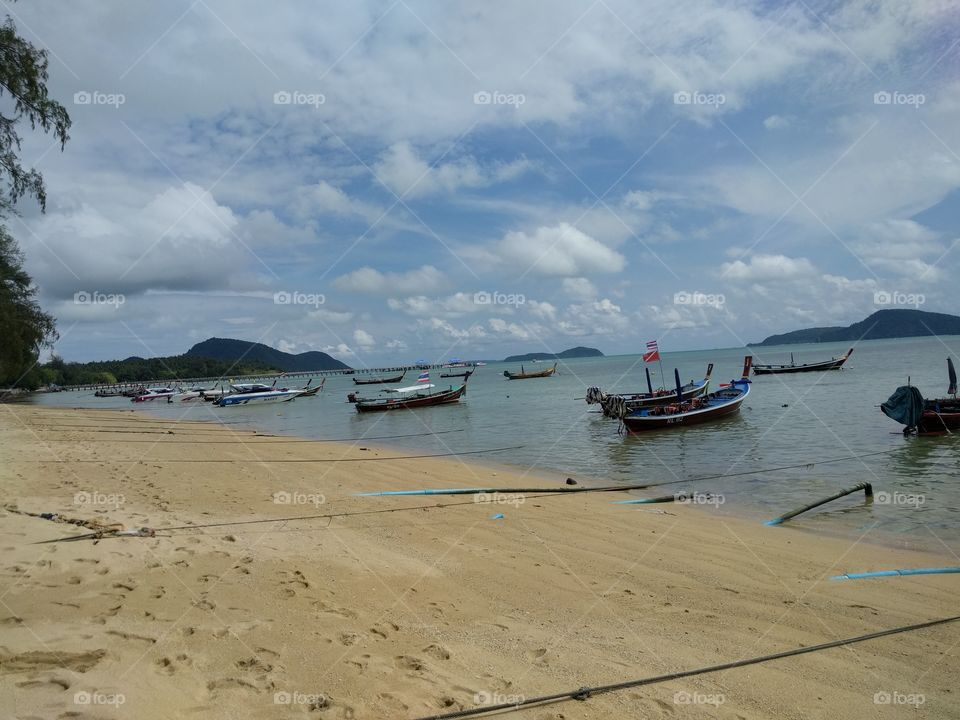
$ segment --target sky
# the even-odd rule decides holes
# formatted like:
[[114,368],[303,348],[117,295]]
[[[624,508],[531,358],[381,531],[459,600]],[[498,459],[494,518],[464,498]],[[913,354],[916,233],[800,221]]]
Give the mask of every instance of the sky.
[[235,0],[145,2],[24,0],[2,5],[23,36],[50,52],[49,92],[66,106],[74,123],[64,152],[51,137],[27,132],[22,159],[43,173],[49,194],[46,214],[25,201],[8,226],[22,246],[43,307],[58,320],[57,354],[75,361],[178,354],[211,335],[262,342],[289,352],[323,350],[356,367],[561,350],[583,344],[610,354],[639,352],[655,337],[664,351],[739,346],[785,330],[855,323],[878,309],[902,307],[957,313],[956,282],[960,256],[960,5],[945,1],[763,2],[607,0],[459,3],[406,0],[270,3]]

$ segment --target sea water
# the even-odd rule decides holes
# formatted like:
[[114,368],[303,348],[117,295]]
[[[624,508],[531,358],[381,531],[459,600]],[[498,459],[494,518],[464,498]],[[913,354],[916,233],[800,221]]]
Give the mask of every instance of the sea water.
[[[462,471],[449,484],[489,485],[489,474],[474,474],[472,462],[503,464],[530,475],[530,484],[573,477],[580,483],[674,483],[646,494],[661,495],[688,490],[712,494],[692,500],[710,512],[751,517],[759,522],[866,480],[874,485],[875,502],[867,504],[861,491],[792,520],[792,526],[854,537],[866,532],[883,541],[901,540],[942,550],[960,540],[960,437],[903,437],[900,426],[880,413],[879,404],[908,379],[928,398],[944,396],[947,388],[946,357],[960,358],[960,336],[856,342],[855,352],[842,370],[754,377],[751,392],[739,415],[711,423],[624,436],[618,433],[619,423],[583,401],[587,386],[598,385],[605,391],[646,391],[643,357],[636,355],[562,360],[554,377],[508,382],[502,370],[520,370],[519,363],[493,363],[475,370],[461,403],[417,410],[359,414],[345,398],[352,391],[368,398],[380,395],[380,386],[355,386],[349,376],[330,376],[320,395],[284,404],[219,408],[207,403],[173,404],[157,401],[134,406],[125,398],[95,398],[90,391],[37,395],[34,402],[57,405],[136,409],[171,418],[228,422],[262,431],[395,447],[416,454],[459,453],[518,446],[506,451],[465,456]],[[740,375],[744,354],[753,354],[755,362],[770,363],[820,361],[843,354],[853,343],[722,349],[661,354],[667,387],[674,387],[673,368],[679,368],[682,383],[703,378],[708,363],[714,363],[712,389]],[[430,380],[440,388],[462,379],[441,379],[435,369]],[[649,365],[656,387],[661,384],[659,363]],[[549,364],[524,364],[527,371],[549,368]],[[859,458],[818,465],[823,460],[852,456]],[[654,505],[648,508],[678,512],[674,505]],[[286,381],[292,388],[306,383],[307,377]],[[726,477],[693,482],[688,479],[718,475]],[[648,506],[624,506],[624,512],[635,512]],[[604,494],[599,503],[616,499]]]

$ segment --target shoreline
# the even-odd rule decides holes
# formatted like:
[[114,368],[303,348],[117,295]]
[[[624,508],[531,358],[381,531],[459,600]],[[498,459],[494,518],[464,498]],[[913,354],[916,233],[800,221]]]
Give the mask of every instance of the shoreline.
[[[0,653],[0,693],[20,715],[138,716],[287,717],[293,709],[317,718],[409,718],[472,707],[477,699],[546,693],[714,664],[954,614],[957,577],[943,576],[832,582],[827,577],[845,572],[956,564],[953,554],[873,545],[870,536],[845,541],[788,527],[772,528],[690,506],[615,506],[609,500],[630,498],[628,492],[540,498],[494,506],[455,497],[355,498],[354,492],[386,489],[518,484],[520,476],[482,463],[448,458],[344,463],[259,463],[264,458],[283,460],[391,457],[402,453],[365,443],[272,442],[269,437],[201,421],[158,421],[135,412],[17,406],[0,415],[0,469],[11,501],[27,512],[55,512],[157,529],[157,536],[35,545],[86,530],[3,511],[0,515],[5,552]],[[701,696],[724,700],[699,710],[723,718],[877,717],[876,693],[923,694],[920,717],[955,717],[960,703],[954,688],[960,627],[948,626],[752,667],[519,712],[518,718],[682,717]],[[151,431],[146,443],[125,442],[151,425],[174,425],[174,434]],[[254,519],[264,523],[178,530],[168,528]],[[320,521],[277,521],[277,517],[340,514]],[[120,502],[74,504],[80,492]],[[123,706],[92,707],[96,699],[120,696]],[[45,457],[90,459],[88,463],[42,463]],[[76,703],[77,692],[93,698],[87,708]],[[274,502],[279,491],[303,502]],[[171,463],[192,458],[237,462]]]
[[[527,483],[563,484],[569,476],[574,478],[578,486],[591,487],[624,483],[616,478],[564,471],[559,469],[534,467],[521,463],[512,463],[499,453],[467,455],[460,461],[469,466],[473,465],[508,476],[522,476]],[[885,530],[873,527],[866,542],[885,548],[895,549],[939,551],[945,541],[939,536],[917,535]],[[819,513],[836,510],[844,504],[842,499],[838,505],[827,505],[804,516],[800,523],[790,525],[792,530],[814,536],[825,536],[840,540],[851,540],[864,534],[862,527],[844,526],[827,519],[816,521],[811,525],[809,521]],[[736,509],[717,509],[716,515],[760,524],[802,505],[803,501],[799,502],[773,510],[762,510],[758,505],[754,506],[735,503],[731,506]],[[390,444],[389,438],[327,440],[322,438],[312,438],[281,431],[275,431],[286,437],[325,443],[363,443],[366,447],[374,446],[387,453],[408,454],[412,452],[410,445]],[[191,419],[179,421],[163,420],[167,422],[194,422],[208,425],[237,427],[244,426],[252,432],[270,433],[276,432],[257,426],[256,422],[223,422],[217,414],[203,419]],[[658,491],[652,487],[648,490],[630,491],[630,497],[651,497],[660,493],[668,494],[675,489],[702,490],[696,484],[705,481],[694,478],[687,488],[681,483],[665,485],[666,491]],[[96,408],[75,408],[79,411],[91,409],[97,412],[141,412],[148,417],[163,419],[163,414],[151,412],[150,403],[142,407],[123,410]],[[727,478],[716,478],[717,483],[739,479],[736,474]],[[762,469],[748,475],[762,476],[773,471]],[[807,501],[812,502],[820,498],[811,496]],[[870,518],[863,518],[864,523],[870,525]],[[830,464],[821,464],[817,466],[829,468]],[[948,537],[949,542],[958,537]]]

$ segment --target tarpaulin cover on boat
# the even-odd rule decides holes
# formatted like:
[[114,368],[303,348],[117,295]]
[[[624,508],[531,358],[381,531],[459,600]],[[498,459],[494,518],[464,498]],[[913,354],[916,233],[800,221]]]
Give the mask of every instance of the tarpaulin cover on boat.
[[888,400],[881,405],[882,412],[892,419],[908,427],[916,427],[921,420],[924,408],[924,400],[919,390],[912,386],[900,386]]

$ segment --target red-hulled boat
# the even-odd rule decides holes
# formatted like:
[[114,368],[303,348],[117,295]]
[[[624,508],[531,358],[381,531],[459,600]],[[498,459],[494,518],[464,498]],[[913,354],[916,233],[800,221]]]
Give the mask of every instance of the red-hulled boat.
[[904,425],[904,434],[916,433],[922,435],[931,435],[948,434],[960,429],[960,401],[957,397],[957,375],[951,358],[947,357],[949,385],[947,393],[949,397],[934,399],[924,399],[916,387],[909,385],[899,387],[887,401],[881,405],[882,413]]

